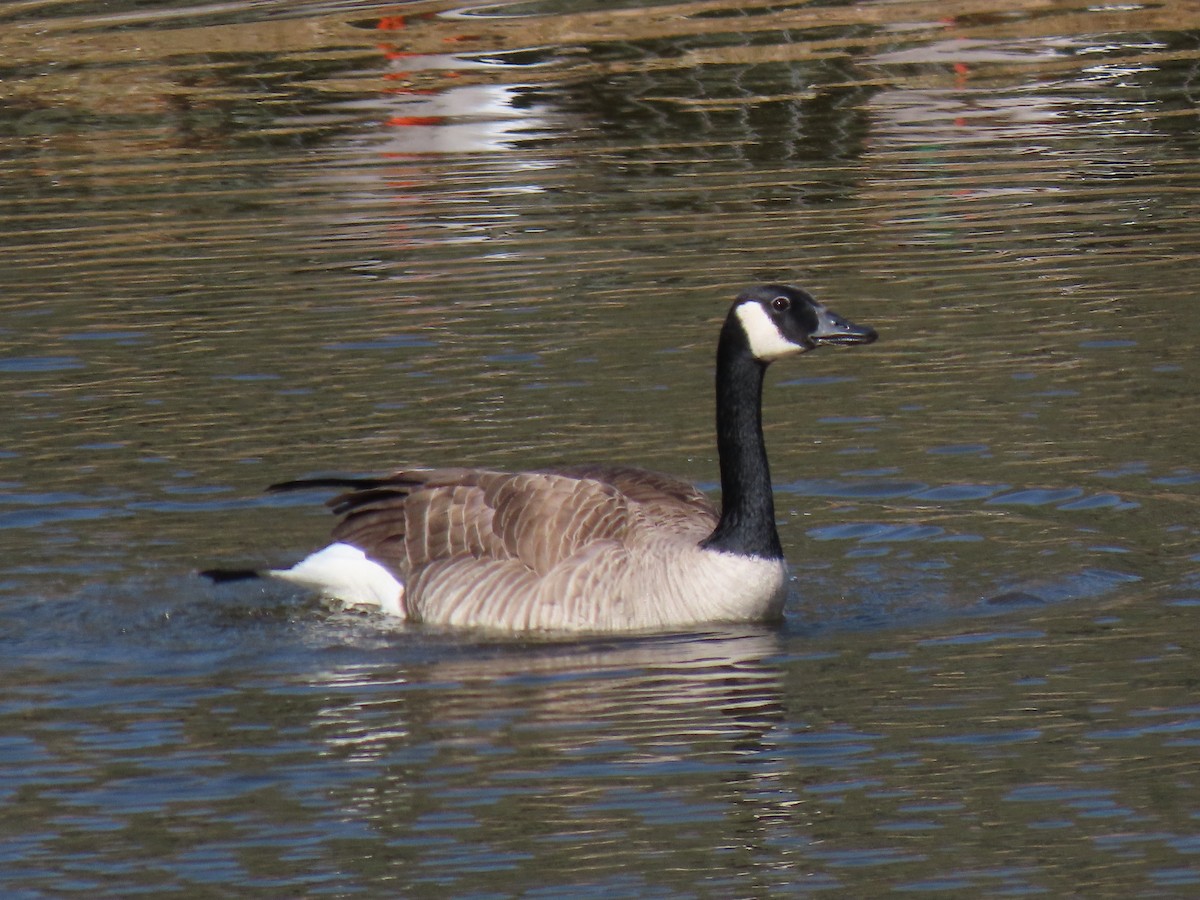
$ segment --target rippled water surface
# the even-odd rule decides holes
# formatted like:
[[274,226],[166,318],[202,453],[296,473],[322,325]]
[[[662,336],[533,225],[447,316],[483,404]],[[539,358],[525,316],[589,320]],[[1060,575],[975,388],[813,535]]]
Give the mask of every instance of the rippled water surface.
[[[1194,897],[1200,890],[1200,587],[1197,339],[1200,335],[1200,15],[1192,3],[957,2],[398,3],[47,2],[0,8],[0,386],[6,410],[0,442],[0,892],[5,896],[369,896],[456,897],[1075,896]],[[675,471],[715,489],[710,379],[716,326],[737,289],[761,279],[795,281],[882,335],[875,346],[776,365],[764,409],[783,538],[794,574],[785,628],[618,640],[508,641],[414,629],[326,607],[286,589],[201,584],[197,567],[292,561],[322,541],[330,523],[318,496],[262,497],[264,484],[313,472],[379,472],[404,462],[529,467],[602,459]]]

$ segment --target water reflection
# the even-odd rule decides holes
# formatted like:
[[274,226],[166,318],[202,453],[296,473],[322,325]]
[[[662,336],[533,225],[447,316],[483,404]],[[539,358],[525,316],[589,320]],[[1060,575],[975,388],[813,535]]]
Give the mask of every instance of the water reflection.
[[537,105],[524,102],[522,88],[508,85],[477,85],[444,91],[432,96],[406,99],[393,107],[394,114],[386,123],[390,130],[386,141],[373,149],[388,158],[423,154],[470,153],[504,150],[518,140],[549,136],[550,127],[544,115],[539,113]]
[[[330,742],[359,758],[382,758],[387,752],[377,743],[385,734],[411,734],[413,722],[435,719],[453,731],[493,717],[498,707],[509,705],[514,691],[526,695],[519,712],[524,721],[548,728],[567,728],[560,743],[546,748],[569,755],[586,750],[587,742],[578,730],[585,723],[599,741],[617,719],[624,740],[653,742],[664,755],[674,740],[685,745],[703,735],[730,750],[743,746],[761,749],[767,734],[780,719],[779,672],[769,661],[781,651],[778,633],[758,628],[741,631],[607,642],[480,645],[463,648],[451,657],[401,673],[372,670],[330,671],[312,683],[356,695],[366,690],[373,698],[364,705],[361,699],[322,711],[320,718],[330,730]],[[450,708],[441,695],[436,711],[423,708],[431,685],[455,693]],[[682,746],[674,761],[686,756],[686,746]],[[499,695],[511,698],[501,705]]]
[[[797,797],[778,782],[782,767],[774,743],[778,726],[789,716],[781,700],[781,669],[771,661],[782,648],[776,633],[756,631],[568,646],[473,647],[469,653],[394,673],[380,668],[329,671],[313,685],[346,701],[323,708],[317,719],[332,757],[376,774],[354,780],[338,797],[348,818],[373,821],[391,844],[423,852],[406,866],[412,879],[438,877],[461,888],[487,878],[479,853],[504,870],[531,875],[541,869],[570,870],[586,881],[612,878],[621,872],[653,884],[663,873],[626,866],[624,853],[603,853],[606,840],[638,843],[651,838],[660,853],[692,852],[692,829],[718,829],[746,847],[764,844],[775,826],[787,820]],[[473,861],[465,868],[440,872],[446,860],[469,854]],[[513,816],[524,822],[519,848],[513,844]]]

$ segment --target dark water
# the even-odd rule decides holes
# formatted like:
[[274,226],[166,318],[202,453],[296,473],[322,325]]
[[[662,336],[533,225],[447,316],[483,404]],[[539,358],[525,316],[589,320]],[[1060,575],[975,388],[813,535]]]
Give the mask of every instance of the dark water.
[[[0,387],[6,408],[0,446],[0,893],[9,896],[763,897],[816,895],[1190,897],[1200,892],[1200,476],[1195,405],[1200,314],[1200,16],[1190,4],[711,2],[665,4],[65,3],[11,4],[0,11]],[[502,641],[419,630],[327,608],[281,588],[212,590],[190,574],[201,565],[286,562],[321,543],[329,523],[317,497],[261,497],[265,483],[318,471],[377,472],[405,462],[529,467],[598,459],[644,464],[715,484],[710,382],[715,327],[737,289],[761,279],[796,281],[883,336],[872,348],[815,354],[772,372],[765,411],[783,540],[795,575],[785,629],[578,642]]]

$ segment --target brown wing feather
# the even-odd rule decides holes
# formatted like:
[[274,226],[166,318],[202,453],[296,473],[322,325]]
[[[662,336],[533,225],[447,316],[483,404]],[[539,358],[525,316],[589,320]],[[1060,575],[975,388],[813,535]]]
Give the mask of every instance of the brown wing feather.
[[349,492],[334,498],[329,505],[344,518],[333,530],[333,538],[359,547],[374,559],[393,564],[406,571],[437,559],[463,557],[504,559],[510,557],[492,527],[494,511],[487,501],[485,488],[479,481],[500,474],[461,469],[417,471],[400,472],[368,489]]
[[[361,548],[372,558],[396,568],[406,582],[405,601],[410,616],[448,624],[493,621],[510,605],[512,617],[563,624],[587,617],[577,605],[595,601],[603,585],[591,582],[620,563],[630,546],[665,532],[699,542],[716,524],[717,514],[707,497],[690,484],[670,476],[629,468],[595,466],[516,474],[474,469],[407,470],[367,482],[367,487],[335,497],[329,504],[343,517],[332,537]],[[556,568],[558,564],[573,556],[580,564]]]
[[347,492],[329,502],[335,512],[344,516],[333,532],[334,539],[359,546],[373,558],[397,565],[406,572],[439,560],[465,557],[503,560],[516,558],[536,573],[543,573],[593,540],[623,537],[631,522],[628,502],[614,486],[603,482],[547,472],[514,474],[482,470],[449,469],[445,470],[409,470],[373,482],[369,489]]
[[361,548],[375,559],[382,561],[397,561],[404,557],[407,490],[372,489],[340,495],[329,502],[335,512],[345,516],[333,530],[332,537],[337,541],[348,543]]
[[610,485],[630,500],[639,505],[641,514],[648,519],[653,527],[679,529],[689,534],[698,531],[710,532],[716,525],[719,516],[710,499],[690,482],[671,475],[633,467],[594,465],[553,470],[572,477],[590,479]]
[[609,484],[550,473],[525,473],[505,477],[487,498],[494,511],[493,528],[507,550],[541,576],[560,561],[574,554],[590,541],[623,538],[631,522],[627,500]]

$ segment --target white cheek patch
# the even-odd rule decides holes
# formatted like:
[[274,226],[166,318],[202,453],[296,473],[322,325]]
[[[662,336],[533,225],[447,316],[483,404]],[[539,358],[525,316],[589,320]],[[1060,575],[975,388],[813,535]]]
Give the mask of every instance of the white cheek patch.
[[746,335],[751,352],[756,359],[766,362],[803,351],[806,348],[787,339],[779,330],[768,314],[759,303],[752,301],[741,303],[735,310],[742,328]]

